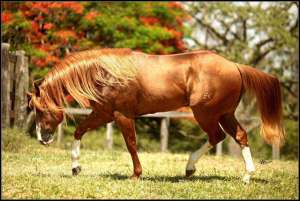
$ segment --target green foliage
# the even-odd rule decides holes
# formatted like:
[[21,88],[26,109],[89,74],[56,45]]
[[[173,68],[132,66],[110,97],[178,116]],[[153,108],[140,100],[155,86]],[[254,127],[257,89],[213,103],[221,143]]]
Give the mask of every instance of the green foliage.
[[30,70],[35,80],[44,75],[41,69],[50,70],[68,51],[72,52],[86,49],[107,47],[130,48],[150,53],[169,53],[180,52],[186,49],[183,44],[183,37],[186,32],[187,27],[183,26],[183,22],[187,19],[187,14],[179,4],[170,2],[86,2],[79,3],[75,2],[22,2],[18,3],[6,2],[3,6],[2,19],[3,27],[2,31],[3,41],[11,44],[12,49],[24,49],[31,58],[31,66]]
[[299,40],[298,27],[298,5],[294,2],[217,2],[213,3],[209,2],[195,2],[190,4],[190,13],[195,20],[194,26],[194,30],[200,32],[199,34],[208,36],[203,40],[198,40],[199,37],[194,37],[196,44],[194,48],[203,48],[213,50],[227,58],[239,63],[250,65],[277,76],[281,82],[283,88],[284,108],[284,113],[286,117],[297,120],[297,102],[298,98],[297,93],[298,77],[297,79],[298,59],[298,49],[297,45]]
[[299,122],[288,120],[286,120],[284,124],[285,126],[286,136],[286,140],[284,145],[281,150],[281,154],[282,158],[292,160],[290,159],[294,160],[298,158],[299,156],[299,133]]
[[28,135],[21,130],[16,128],[12,129],[6,129],[2,130],[1,141],[2,146],[1,146],[3,151],[6,151],[14,153],[21,153],[28,145],[32,144],[34,140],[29,137],[29,135]]
[[168,147],[171,152],[180,153],[180,152],[185,153],[195,151],[201,147],[207,140],[207,134],[203,132],[200,128],[197,123],[193,122],[190,120],[185,119],[179,120],[172,120],[172,118],[170,122],[169,137],[169,147]]
[[[93,131],[87,132],[82,139],[81,145],[84,149],[93,150],[106,150],[106,127],[103,126]],[[138,151],[141,152],[145,151],[148,152],[156,152],[160,151],[160,146],[159,142],[151,133],[147,133],[144,131],[138,132],[137,136],[138,146]],[[119,151],[127,151],[126,145],[122,135],[119,129],[114,124],[113,135],[113,149]],[[73,135],[76,128],[69,123],[68,126],[64,127],[64,136],[63,143],[60,147],[68,150],[71,149],[71,145],[74,139]],[[141,125],[145,125],[143,122]]]
[[[283,96],[283,113],[287,130],[287,144],[283,147],[281,155],[284,158],[297,158],[298,145],[295,140],[298,131],[295,125],[298,124],[298,88],[299,84],[298,80],[299,56],[298,44],[299,38],[298,28],[299,21],[298,4],[294,2],[211,2],[194,2],[189,4],[190,13],[195,20],[194,26],[194,30],[200,32],[194,38],[196,44],[194,48],[200,48],[214,50],[219,54],[235,62],[249,65],[274,75],[280,80]],[[270,158],[272,154],[272,148],[264,142],[259,134],[259,130],[257,129],[249,134],[250,144],[255,151],[254,155],[262,157]],[[247,100],[242,102],[243,110],[237,115],[237,119],[249,119],[253,114],[253,105]],[[250,122],[239,122],[246,125]],[[200,35],[207,36],[202,38]]]

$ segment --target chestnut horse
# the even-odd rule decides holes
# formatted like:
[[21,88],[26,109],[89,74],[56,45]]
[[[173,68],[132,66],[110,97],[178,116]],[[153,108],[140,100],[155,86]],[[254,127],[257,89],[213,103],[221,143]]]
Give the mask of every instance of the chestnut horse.
[[251,67],[232,62],[215,53],[208,51],[195,51],[187,53],[168,55],[151,55],[126,49],[94,49],[71,54],[49,72],[39,85],[35,83],[35,93],[28,93],[30,99],[29,106],[36,111],[36,126],[38,139],[43,145],[52,142],[54,132],[57,126],[64,118],[65,95],[70,95],[83,107],[92,107],[92,113],[82,122],[78,126],[75,131],[71,157],[72,161],[72,175],[77,175],[81,170],[79,163],[80,141],[83,135],[88,131],[110,122],[114,120],[121,130],[132,159],[134,172],[131,178],[139,178],[142,172],[142,168],[137,153],[135,125],[135,118],[144,114],[174,110],[184,106],[189,106],[192,110],[195,118],[201,127],[207,134],[209,140],[201,148],[190,155],[186,168],[186,176],[191,176],[195,171],[195,164],[203,154],[225,138],[225,132],[231,136],[241,147],[246,170],[243,180],[248,183],[251,175],[255,170],[250,151],[247,138],[247,133],[235,117],[234,113],[244,92],[249,91],[256,96],[262,122],[261,135],[267,143],[277,146],[282,146],[284,138],[284,130],[282,124],[282,108],[280,84],[277,78]]

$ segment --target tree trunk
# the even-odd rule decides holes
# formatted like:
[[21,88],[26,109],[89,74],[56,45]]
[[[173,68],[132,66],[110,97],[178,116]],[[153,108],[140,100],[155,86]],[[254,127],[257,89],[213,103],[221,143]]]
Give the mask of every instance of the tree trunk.
[[31,111],[28,116],[26,120],[26,123],[24,124],[25,132],[30,132],[30,130],[35,120],[35,113],[32,111]]

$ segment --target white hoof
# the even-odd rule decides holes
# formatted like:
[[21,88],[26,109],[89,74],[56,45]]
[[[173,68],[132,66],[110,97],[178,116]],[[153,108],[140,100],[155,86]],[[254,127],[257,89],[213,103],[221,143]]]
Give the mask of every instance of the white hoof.
[[251,175],[247,173],[247,175],[246,173],[242,179],[243,182],[247,184],[251,183],[250,182],[250,179]]

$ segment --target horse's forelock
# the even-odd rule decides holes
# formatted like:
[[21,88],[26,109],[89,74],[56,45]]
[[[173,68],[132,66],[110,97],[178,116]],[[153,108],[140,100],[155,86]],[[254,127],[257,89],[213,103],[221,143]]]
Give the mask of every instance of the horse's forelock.
[[44,107],[40,100],[38,100],[38,97],[34,94],[33,94],[29,103],[29,106],[35,108],[36,108],[41,111],[44,111]]

